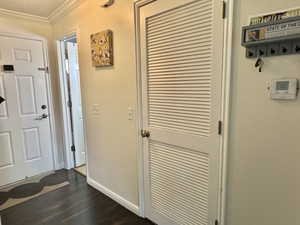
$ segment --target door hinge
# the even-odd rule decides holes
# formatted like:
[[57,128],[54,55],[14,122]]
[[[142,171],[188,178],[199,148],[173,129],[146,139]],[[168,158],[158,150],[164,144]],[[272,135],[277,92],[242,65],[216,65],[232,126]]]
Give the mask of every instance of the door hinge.
[[150,136],[150,131],[146,130],[141,130],[141,136],[144,138],[149,138]]
[[214,225],[219,225],[219,221],[217,220],[216,219]]
[[222,1],[223,6],[222,11],[222,18],[225,19],[226,17],[226,2],[224,1]]
[[71,147],[71,151],[74,152],[76,151],[75,145],[72,145]]
[[72,101],[69,100],[67,103],[68,107],[71,108],[72,108]]
[[222,133],[222,128],[223,126],[222,121],[218,121],[218,134],[221,135]]

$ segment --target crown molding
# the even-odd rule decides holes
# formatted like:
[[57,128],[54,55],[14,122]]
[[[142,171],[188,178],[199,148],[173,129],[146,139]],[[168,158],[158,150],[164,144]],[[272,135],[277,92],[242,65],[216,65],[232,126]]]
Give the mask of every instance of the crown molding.
[[20,19],[30,20],[30,21],[46,23],[51,23],[56,21],[66,15],[71,11],[79,6],[84,0],[66,0],[58,7],[47,17],[43,17],[17,11],[0,8],[0,16],[8,16]]
[[68,14],[71,11],[79,6],[84,0],[65,0],[64,3],[57,8],[49,15],[48,20],[50,23],[54,22]]
[[0,16],[8,16],[20,19],[23,19],[38,22],[49,23],[49,19],[47,17],[43,17],[34,15],[21,12],[0,8]]

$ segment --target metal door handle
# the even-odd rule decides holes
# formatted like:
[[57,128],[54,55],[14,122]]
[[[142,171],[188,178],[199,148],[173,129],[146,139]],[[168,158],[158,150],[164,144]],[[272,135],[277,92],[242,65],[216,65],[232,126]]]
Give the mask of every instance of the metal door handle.
[[150,136],[150,131],[146,130],[141,130],[141,136],[144,138],[149,138]]
[[44,114],[46,113],[43,114],[35,119],[36,120],[40,120],[47,119],[48,118],[48,114]]

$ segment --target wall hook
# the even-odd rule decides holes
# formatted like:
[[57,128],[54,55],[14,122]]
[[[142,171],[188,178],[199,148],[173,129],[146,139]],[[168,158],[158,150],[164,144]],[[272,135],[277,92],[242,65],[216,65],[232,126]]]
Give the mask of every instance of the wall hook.
[[108,0],[105,4],[101,5],[103,8],[107,8],[114,4],[115,0]]

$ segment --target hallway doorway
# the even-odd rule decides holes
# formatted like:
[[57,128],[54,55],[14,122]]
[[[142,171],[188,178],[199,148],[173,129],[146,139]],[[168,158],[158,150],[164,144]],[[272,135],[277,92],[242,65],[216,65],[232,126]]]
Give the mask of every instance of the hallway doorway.
[[81,169],[86,170],[86,152],[85,139],[84,122],[82,106],[82,102],[80,78],[80,73],[78,59],[78,47],[77,40],[76,36],[71,36],[58,42],[59,61],[60,71],[60,81],[62,102],[63,116],[64,120],[65,154],[66,167],[67,169],[80,167]]

